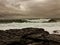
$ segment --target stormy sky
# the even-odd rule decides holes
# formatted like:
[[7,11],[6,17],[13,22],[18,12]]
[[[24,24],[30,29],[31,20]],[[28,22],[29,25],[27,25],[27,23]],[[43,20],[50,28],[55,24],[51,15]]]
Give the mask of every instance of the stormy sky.
[[60,0],[0,0],[0,19],[14,19],[27,18],[60,18]]

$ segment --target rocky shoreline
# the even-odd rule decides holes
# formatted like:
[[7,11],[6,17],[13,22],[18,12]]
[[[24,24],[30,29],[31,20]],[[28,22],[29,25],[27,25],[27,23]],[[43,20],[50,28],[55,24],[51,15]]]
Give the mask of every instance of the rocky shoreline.
[[24,28],[22,29],[11,29],[3,31],[4,30],[0,30],[0,45],[60,45],[60,35],[50,34],[48,34],[50,33],[46,31],[42,28]]

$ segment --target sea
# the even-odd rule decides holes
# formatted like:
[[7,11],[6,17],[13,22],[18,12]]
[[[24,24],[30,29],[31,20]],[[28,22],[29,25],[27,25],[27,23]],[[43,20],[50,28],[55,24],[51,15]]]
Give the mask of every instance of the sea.
[[4,30],[15,29],[19,29],[31,27],[36,28],[42,28],[46,30],[44,31],[47,31],[51,34],[55,33],[53,31],[57,30],[59,32],[55,34],[60,34],[60,22],[47,23],[37,23],[39,22],[35,23],[34,22],[30,23],[29,22],[19,23],[14,22],[12,23],[0,23],[0,30]]

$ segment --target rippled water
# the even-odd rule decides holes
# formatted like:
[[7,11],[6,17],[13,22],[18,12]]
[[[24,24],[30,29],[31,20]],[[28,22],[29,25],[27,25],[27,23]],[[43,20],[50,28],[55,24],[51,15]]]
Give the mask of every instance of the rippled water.
[[19,29],[29,27],[40,28],[44,28],[45,30],[51,32],[49,33],[53,33],[54,30],[60,30],[60,22],[57,22],[53,23],[12,23],[0,24],[0,30],[13,29]]

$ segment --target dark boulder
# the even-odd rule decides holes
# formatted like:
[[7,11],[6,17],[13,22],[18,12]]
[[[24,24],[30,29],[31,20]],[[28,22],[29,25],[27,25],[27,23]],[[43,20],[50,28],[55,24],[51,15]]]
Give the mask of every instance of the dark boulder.
[[47,22],[58,22],[54,19],[51,19]]

